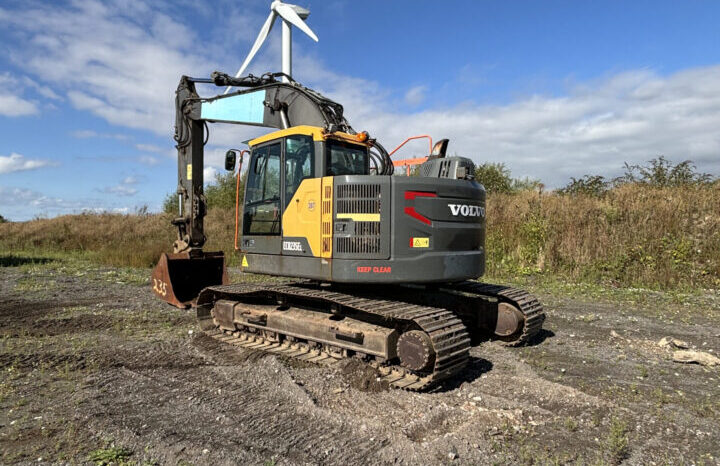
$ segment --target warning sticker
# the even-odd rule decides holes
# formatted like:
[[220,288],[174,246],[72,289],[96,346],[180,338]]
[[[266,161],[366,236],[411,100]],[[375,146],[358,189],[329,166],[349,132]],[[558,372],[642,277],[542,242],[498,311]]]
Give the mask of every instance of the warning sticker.
[[412,237],[414,238],[410,238],[410,247],[415,248],[429,248],[429,238],[427,237]]
[[241,265],[243,267],[249,267],[249,265],[246,256],[243,256],[242,262]]
[[391,267],[385,266],[373,266],[375,267],[367,266],[358,266],[356,269],[358,273],[392,273]]
[[192,164],[187,164],[186,171],[186,176],[187,180],[192,180]]

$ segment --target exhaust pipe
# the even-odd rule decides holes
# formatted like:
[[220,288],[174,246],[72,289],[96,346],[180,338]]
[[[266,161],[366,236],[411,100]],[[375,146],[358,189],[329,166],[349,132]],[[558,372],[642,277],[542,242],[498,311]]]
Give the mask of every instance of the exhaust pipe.
[[185,309],[195,305],[200,291],[209,286],[220,285],[229,283],[223,252],[204,252],[200,250],[192,250],[187,252],[175,253],[163,253],[151,274],[151,284],[153,292],[159,298],[176,307]]

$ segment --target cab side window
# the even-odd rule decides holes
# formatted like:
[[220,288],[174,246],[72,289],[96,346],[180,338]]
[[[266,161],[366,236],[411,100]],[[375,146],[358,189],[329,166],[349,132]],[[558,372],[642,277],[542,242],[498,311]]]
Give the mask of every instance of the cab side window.
[[368,149],[365,147],[337,141],[329,141],[327,144],[327,174],[332,176],[341,175],[363,175],[369,173],[369,162]]
[[314,143],[312,137],[308,136],[289,136],[285,140],[285,209],[288,205],[304,178],[314,178]]
[[281,214],[280,207],[280,183],[281,165],[280,161],[281,151],[281,144],[277,143],[255,149],[252,156],[248,174],[245,207],[243,218],[243,234],[255,235],[279,235]]

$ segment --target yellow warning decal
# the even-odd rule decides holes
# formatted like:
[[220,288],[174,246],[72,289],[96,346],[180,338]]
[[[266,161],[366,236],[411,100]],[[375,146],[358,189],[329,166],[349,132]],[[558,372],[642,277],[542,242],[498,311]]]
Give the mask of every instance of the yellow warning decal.
[[192,164],[187,164],[186,170],[187,172],[186,176],[187,180],[192,180]]
[[242,263],[241,262],[242,267],[249,267],[249,265],[246,256],[243,256]]
[[415,248],[429,248],[429,238],[427,237],[414,237],[410,239],[410,247]]

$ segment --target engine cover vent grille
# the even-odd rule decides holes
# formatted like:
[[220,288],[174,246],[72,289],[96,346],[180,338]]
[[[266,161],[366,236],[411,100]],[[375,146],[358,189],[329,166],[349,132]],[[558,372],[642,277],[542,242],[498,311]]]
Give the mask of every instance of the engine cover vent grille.
[[354,223],[355,227],[355,231],[354,232],[356,236],[380,236],[381,232],[380,222],[370,222],[360,221]]
[[369,237],[366,236],[362,237],[355,237],[337,238],[337,248],[339,253],[348,254],[371,254],[380,252],[380,237]]
[[336,235],[335,240],[336,253],[347,256],[359,255],[367,258],[378,257],[383,251],[381,239],[382,235],[381,219],[382,209],[382,184],[364,183],[362,184],[340,184],[336,186],[336,213],[337,219],[344,219],[350,222],[349,228],[346,233]]
[[357,185],[341,185],[337,187],[337,213],[346,213],[379,214],[381,210],[380,185],[376,184],[359,184]]
[[379,199],[375,200],[344,200],[338,199],[337,206],[337,213],[380,213],[381,204]]
[[376,198],[380,196],[381,189],[379,184],[356,184],[352,185],[339,185],[337,188],[337,197],[343,199],[357,199]]

